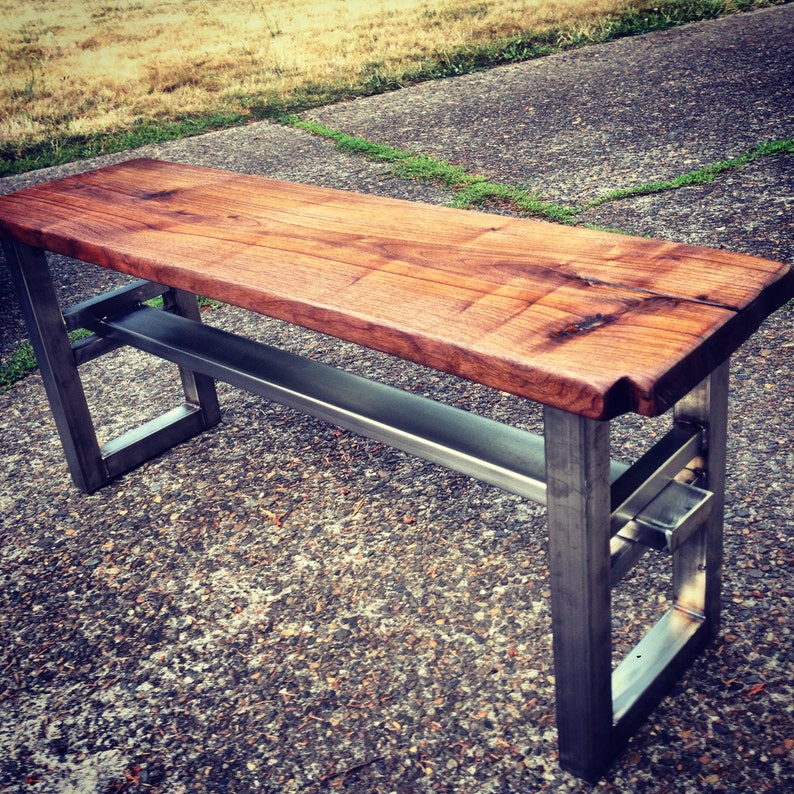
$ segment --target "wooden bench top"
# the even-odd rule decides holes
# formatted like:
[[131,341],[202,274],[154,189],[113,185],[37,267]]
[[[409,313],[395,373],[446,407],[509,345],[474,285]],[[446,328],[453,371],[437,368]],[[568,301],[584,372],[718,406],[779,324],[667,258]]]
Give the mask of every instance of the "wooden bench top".
[[609,418],[628,411],[654,416],[666,410],[746,340],[766,317],[794,294],[794,272],[781,263],[731,252],[357,194],[160,161],[140,159],[33,187],[0,198],[0,233],[17,241],[213,298],[345,339],[591,418]]

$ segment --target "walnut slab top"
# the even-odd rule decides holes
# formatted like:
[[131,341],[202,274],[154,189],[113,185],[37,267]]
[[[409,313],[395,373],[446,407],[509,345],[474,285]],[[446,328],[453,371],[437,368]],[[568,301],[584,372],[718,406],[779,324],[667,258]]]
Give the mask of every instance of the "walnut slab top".
[[142,158],[0,196],[0,234],[14,240],[223,301],[345,339],[587,417],[605,419],[629,411],[651,416],[663,412],[727,358],[770,314],[794,294],[794,273],[784,264],[737,253],[370,196]]

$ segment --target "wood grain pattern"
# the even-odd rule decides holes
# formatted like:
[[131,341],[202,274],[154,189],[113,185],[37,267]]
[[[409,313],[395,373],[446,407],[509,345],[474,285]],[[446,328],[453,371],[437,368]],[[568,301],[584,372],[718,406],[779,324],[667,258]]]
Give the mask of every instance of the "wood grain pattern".
[[724,251],[368,196],[159,161],[136,160],[0,197],[0,233],[28,244],[197,293],[301,325],[592,418],[609,418],[629,410],[653,416],[666,410],[749,337],[764,318],[794,294],[794,273],[781,263]]

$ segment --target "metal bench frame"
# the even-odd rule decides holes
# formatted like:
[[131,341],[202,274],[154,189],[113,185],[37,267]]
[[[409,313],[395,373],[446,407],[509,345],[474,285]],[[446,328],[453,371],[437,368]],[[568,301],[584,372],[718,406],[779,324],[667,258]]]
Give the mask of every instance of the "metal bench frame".
[[[61,312],[44,251],[20,243],[4,242],[6,255],[73,480],[86,493],[221,420],[213,380],[220,379],[547,505],[559,756],[563,768],[592,782],[599,778],[642,721],[719,629],[728,380],[727,361],[673,408],[671,431],[630,468],[610,460],[610,424],[546,406],[543,438],[202,324],[194,296],[143,280]],[[77,367],[122,345],[130,345],[179,364],[184,392],[183,405],[100,447]],[[672,557],[673,605],[613,672],[611,589],[649,547],[668,551]],[[66,332],[87,327],[94,335],[72,345]],[[164,312],[141,304],[157,295],[163,296]]]

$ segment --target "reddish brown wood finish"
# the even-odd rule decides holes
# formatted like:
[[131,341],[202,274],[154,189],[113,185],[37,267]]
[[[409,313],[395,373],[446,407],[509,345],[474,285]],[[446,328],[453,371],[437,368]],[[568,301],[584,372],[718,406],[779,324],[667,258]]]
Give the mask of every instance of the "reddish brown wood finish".
[[663,412],[733,352],[770,313],[794,293],[794,273],[781,263],[735,253],[356,194],[159,161],[136,160],[0,197],[0,230],[5,236],[48,250],[194,292],[301,325],[592,418],[608,418],[629,410],[651,416]]

